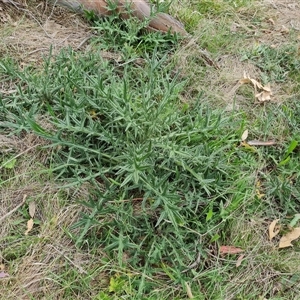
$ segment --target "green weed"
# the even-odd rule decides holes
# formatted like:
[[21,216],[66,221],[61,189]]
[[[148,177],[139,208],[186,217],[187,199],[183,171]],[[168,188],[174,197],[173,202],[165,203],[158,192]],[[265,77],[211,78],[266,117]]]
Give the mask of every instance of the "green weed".
[[[55,57],[50,53],[41,69],[29,67],[21,69],[10,59],[0,61],[0,84],[13,84],[14,92],[0,96],[0,133],[21,137],[29,133],[48,141],[39,151],[48,151],[43,170],[30,179],[44,176],[59,183],[62,191],[60,203],[67,207],[73,200],[68,190],[78,189],[76,200],[82,207],[81,218],[75,218],[65,225],[56,226],[59,218],[66,218],[67,214],[51,216],[51,222],[39,223],[37,231],[49,228],[66,236],[76,245],[77,250],[98,258],[96,266],[89,263],[84,273],[69,253],[48,260],[61,259],[59,273],[54,268],[47,274],[60,290],[59,297],[67,299],[76,297],[98,299],[186,299],[188,285],[195,299],[258,299],[262,297],[276,299],[290,289],[289,296],[294,295],[297,290],[297,271],[289,260],[281,262],[280,254],[264,235],[269,220],[279,216],[286,219],[299,212],[299,103],[296,97],[283,105],[267,103],[243,110],[231,111],[213,107],[205,98],[206,86],[194,90],[193,101],[182,103],[182,97],[193,78],[187,78],[175,64],[170,55],[177,49],[178,37],[168,34],[144,33],[144,25],[130,19],[121,24],[117,15],[101,20],[86,12],[87,16],[100,36],[91,42],[91,51],[82,54],[68,48]],[[201,46],[218,55],[222,49],[234,55],[243,52],[245,58],[260,68],[263,80],[277,82],[297,78],[298,62],[295,50],[263,46],[241,52],[236,46],[243,34],[233,36],[229,31],[230,19],[249,1],[194,1],[185,12],[195,10],[200,14],[190,19],[190,29],[200,22],[206,23],[199,38]],[[26,206],[18,211],[19,224],[9,224],[15,233],[2,238],[1,258],[7,262],[20,262],[34,242],[42,248],[53,238],[50,233],[38,239],[35,231],[27,239],[17,226],[29,218]],[[1,156],[1,188],[17,179],[18,166],[23,161],[12,154]],[[277,143],[274,147],[245,147],[241,142],[241,136],[245,129],[249,129],[249,139],[266,140],[275,139]],[[227,244],[242,247],[246,256],[238,268],[236,255],[220,255],[219,246]],[[208,67],[193,62],[194,74],[201,74],[204,83]],[[253,91],[246,87],[238,95],[245,100],[250,100]],[[88,196],[79,192],[84,185],[88,186]],[[111,57],[103,59],[101,51],[110,51]],[[218,18],[227,11],[227,18]]]

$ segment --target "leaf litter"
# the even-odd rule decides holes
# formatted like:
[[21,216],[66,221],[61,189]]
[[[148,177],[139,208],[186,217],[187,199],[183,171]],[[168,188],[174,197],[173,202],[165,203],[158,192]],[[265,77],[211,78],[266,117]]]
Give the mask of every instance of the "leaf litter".
[[291,242],[299,238],[300,236],[300,227],[295,227],[297,228],[293,228],[293,230],[285,235],[281,237],[280,241],[279,242],[279,248],[284,248],[288,247],[293,246]]
[[272,93],[271,88],[269,82],[268,84],[264,86],[258,81],[252,78],[245,72],[244,73],[243,78],[239,80],[239,82],[241,85],[245,84],[249,84],[249,83],[253,85],[255,92],[255,98],[260,102],[270,101],[273,94]]
[[[300,227],[297,227],[293,228],[287,233],[280,238],[278,248],[280,249],[282,248],[293,247],[292,241],[297,240],[300,236]],[[277,220],[273,220],[269,226],[268,231],[269,229],[269,239],[270,241],[276,236],[279,234],[281,227],[281,226],[277,224],[280,220],[281,219],[275,219]],[[296,218],[298,221],[299,214],[296,214],[297,217]],[[291,228],[291,226],[288,226],[288,228]],[[294,224],[297,222],[293,222]],[[294,217],[293,221],[295,219]]]
[[241,264],[243,260],[243,258],[246,256],[243,254],[239,256],[236,263],[236,267],[239,267]]
[[269,239],[270,241],[279,233],[280,229],[280,225],[277,225],[277,223],[278,223],[280,219],[275,219],[277,220],[272,221],[270,225],[269,226]]
[[28,220],[27,223],[27,229],[24,234],[27,235],[28,235],[31,230],[32,230],[33,226],[34,223],[32,218]]
[[29,214],[31,218],[34,218],[36,207],[35,202],[33,201],[29,203]]

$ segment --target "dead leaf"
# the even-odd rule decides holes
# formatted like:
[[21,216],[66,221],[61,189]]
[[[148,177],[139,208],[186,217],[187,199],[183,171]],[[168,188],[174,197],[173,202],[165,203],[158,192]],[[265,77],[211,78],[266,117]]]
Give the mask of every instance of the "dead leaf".
[[248,73],[244,72],[243,78],[239,80],[240,85],[241,84],[245,84],[252,83],[253,86],[255,91],[255,97],[261,102],[267,101],[271,100],[272,92],[271,93],[271,88],[269,83],[265,86],[264,87],[261,83],[247,75],[247,74]]
[[0,278],[10,277],[9,276],[9,274],[2,271],[0,273]]
[[295,228],[290,232],[283,236],[281,238],[279,242],[279,248],[284,248],[292,246],[294,246],[290,243],[294,240],[298,239],[300,236],[300,227],[296,227],[298,228]]
[[244,251],[243,249],[232,246],[220,246],[220,250],[219,248],[220,254],[235,254],[240,253]]
[[29,235],[27,234],[32,230],[33,226],[33,221],[32,217],[29,221],[28,219],[27,225],[27,229],[25,233],[25,235]]
[[269,82],[268,84],[262,87],[263,90],[267,92],[270,92],[271,94],[271,87]]
[[29,204],[29,214],[31,218],[34,218],[36,207],[34,200],[33,202],[32,200]]
[[255,88],[256,89],[263,89],[263,85],[262,87],[261,82],[260,84],[257,80],[253,79],[250,78],[250,80]]
[[245,255],[243,254],[239,256],[236,263],[236,267],[239,267],[240,266]]
[[246,129],[243,133],[241,137],[241,140],[244,141],[247,139],[248,135],[248,129]]
[[272,221],[270,225],[269,226],[269,240],[271,241],[279,232],[280,231],[280,227],[277,226],[276,228],[276,225],[280,219],[275,219],[277,220]]
[[263,91],[261,92],[256,94],[255,97],[261,102],[270,101],[271,99],[271,97],[272,93],[267,91]]

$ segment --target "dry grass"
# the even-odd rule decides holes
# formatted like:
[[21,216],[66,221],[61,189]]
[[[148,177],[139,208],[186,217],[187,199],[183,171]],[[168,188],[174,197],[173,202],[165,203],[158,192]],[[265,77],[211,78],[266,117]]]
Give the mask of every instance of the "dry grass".
[[[76,281],[79,287],[85,279],[92,283],[91,275],[97,285],[86,295],[86,299],[97,293],[103,282],[107,283],[105,277],[105,272],[101,272],[102,278],[97,280],[98,273],[101,268],[102,255],[100,250],[91,254],[88,249],[81,251],[75,247],[75,243],[66,232],[67,228],[79,220],[83,209],[81,205],[77,204],[78,199],[86,199],[89,191],[87,187],[82,187],[74,196],[74,191],[63,192],[58,184],[54,182],[44,170],[45,158],[49,157],[49,150],[42,150],[37,147],[48,143],[29,134],[20,139],[1,136],[0,150],[7,150],[18,158],[14,169],[2,171],[2,180],[5,176],[6,180],[2,185],[0,195],[0,209],[1,221],[0,234],[1,238],[0,253],[0,261],[3,271],[9,273],[10,277],[1,281],[1,298],[6,299],[59,299],[68,298],[66,290],[76,289]],[[24,235],[28,218],[28,204],[32,200],[36,206],[35,218],[36,224],[28,236]],[[16,211],[9,215],[12,210],[22,202],[24,196],[27,197],[25,203]],[[78,299],[82,299],[83,295],[80,295]]]
[[[261,81],[261,70],[251,62],[247,61],[241,61],[241,51],[244,49],[254,49],[261,45],[267,45],[275,49],[300,41],[299,20],[299,5],[298,1],[265,1],[263,2],[257,2],[249,7],[239,9],[238,12],[231,12],[230,16],[226,18],[218,18],[201,16],[197,23],[197,27],[194,31],[193,37],[205,48],[209,42],[211,42],[212,37],[217,36],[220,42],[224,38],[224,47],[223,51],[216,48],[217,53],[212,57],[220,69],[201,67],[202,63],[198,49],[194,47],[182,47],[178,54],[179,58],[179,64],[187,78],[193,78],[192,82],[186,96],[187,99],[204,90],[204,87],[210,102],[216,105],[226,106],[229,110],[234,105],[236,109],[240,106],[244,107],[255,103],[254,89],[247,99],[244,94],[239,92],[240,87],[239,80],[243,78],[245,73],[252,78]],[[292,91],[294,87],[290,82],[279,84],[271,82],[272,92],[273,93],[272,102],[281,103],[289,99],[294,96]],[[225,33],[226,35],[230,34],[232,38],[226,37],[219,37]],[[226,44],[226,39],[234,42],[231,44]],[[175,15],[179,6],[174,6]],[[208,44],[211,47],[220,47],[220,46]],[[296,30],[299,34],[291,33]],[[197,15],[196,11],[192,12]]]
[[[53,181],[49,161],[53,149],[45,148],[49,142],[33,134],[29,133],[20,137],[0,135],[0,152],[10,160],[16,158],[16,163],[13,169],[6,169],[2,164],[1,169],[0,209],[1,221],[0,234],[1,238],[0,249],[0,263],[3,270],[11,276],[1,280],[3,299],[57,299],[68,298],[67,293],[77,281],[84,281],[85,277],[91,282],[91,274],[95,284],[101,264],[102,256],[100,249],[92,254],[88,251],[81,251],[75,246],[75,242],[67,232],[68,228],[78,221],[84,211],[78,200],[87,200],[90,190],[89,186],[84,185],[78,190],[61,188],[62,182],[59,184]],[[36,207],[34,219],[35,223],[33,230],[26,236],[27,221],[29,220],[28,207],[28,202],[34,202]],[[85,298],[89,298],[93,293],[97,293],[102,281],[106,282],[105,272],[100,271],[102,278]],[[40,121],[46,129],[50,129],[46,119],[41,117]],[[71,233],[76,235],[76,230]],[[81,294],[78,299],[83,299]]]
[[[260,218],[254,216],[253,219],[236,218],[236,221],[232,223],[228,231],[231,236],[227,242],[242,247],[245,251],[241,266],[233,268],[240,269],[231,276],[225,291],[224,299],[236,299],[236,296],[243,294],[249,299],[259,299],[261,294],[255,294],[256,287],[259,286],[260,291],[265,291],[265,293],[270,295],[270,299],[290,299],[291,295],[297,295],[300,284],[298,280],[294,281],[293,276],[299,272],[299,266],[297,262],[300,258],[300,254],[296,251],[288,251],[278,249],[278,245],[279,237],[269,242],[268,237],[268,227],[272,220]],[[289,291],[287,298],[284,296],[286,291]],[[280,298],[272,298],[277,294]],[[231,262],[235,266],[236,260]]]
[[30,6],[25,5],[17,7],[14,7],[0,3],[0,23],[3,23],[0,35],[1,39],[0,46],[0,54],[3,56],[12,56],[22,65],[36,65],[42,62],[43,58],[49,54],[50,46],[52,47],[52,53],[55,55],[63,48],[71,47],[75,50],[83,49],[86,45],[87,38],[92,35],[91,31],[83,19],[61,8],[54,8],[45,4],[46,2],[37,1],[29,4]]

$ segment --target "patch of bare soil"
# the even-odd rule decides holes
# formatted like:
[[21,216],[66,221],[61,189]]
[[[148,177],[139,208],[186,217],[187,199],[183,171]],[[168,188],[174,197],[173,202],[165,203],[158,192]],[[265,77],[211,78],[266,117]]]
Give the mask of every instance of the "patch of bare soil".
[[60,49],[70,47],[76,50],[84,47],[88,38],[93,34],[81,17],[75,14],[58,7],[48,6],[46,2],[31,2],[30,7],[25,3],[17,2],[10,2],[10,0],[0,0],[0,24],[2,28],[0,34],[0,53],[1,57],[8,56],[14,57],[20,64],[35,64],[41,62],[42,58],[49,53],[51,46],[53,55],[58,53]]

